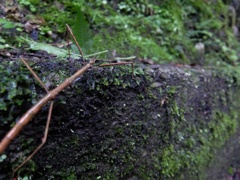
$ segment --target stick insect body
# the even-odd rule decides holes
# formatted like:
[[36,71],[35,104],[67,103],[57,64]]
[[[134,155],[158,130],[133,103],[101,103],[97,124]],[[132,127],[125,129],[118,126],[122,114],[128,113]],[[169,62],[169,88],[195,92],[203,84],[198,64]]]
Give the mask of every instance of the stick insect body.
[[[57,87],[54,89],[48,92],[49,93],[37,102],[39,103],[36,104],[25,113],[20,119],[17,123],[7,134],[3,139],[0,144],[0,153],[3,153],[6,148],[8,147],[11,142],[19,133],[23,128],[23,127],[27,125],[30,120],[42,109],[42,107],[50,101],[54,99],[59,93],[60,92],[68,86],[81,75],[87,70],[91,67],[94,62],[94,61],[89,62],[91,63],[86,64],[83,68],[79,70],[73,75],[69,78],[65,79],[65,81]],[[23,60],[24,62],[24,60],[21,56],[21,60]]]
[[[50,123],[53,106],[53,101],[56,96],[63,90],[74,82],[78,77],[82,75],[90,68],[94,65],[96,59],[95,58],[91,60],[90,61],[90,62],[86,64],[74,74],[70,77],[64,80],[62,84],[61,84],[53,90],[49,91],[42,81],[41,81],[21,55],[20,58],[22,61],[33,75],[35,78],[47,92],[46,96],[45,96],[41,99],[24,114],[19,120],[16,124],[6,135],[2,140],[0,143],[0,154],[2,154],[14,139],[20,132],[29,122],[42,108],[45,105],[50,101],[52,101],[50,105],[49,112],[45,129],[44,136],[42,140],[42,142],[19,166],[13,170],[13,178],[15,173],[15,172],[30,160],[44,144],[46,141],[48,133],[49,125]],[[101,67],[118,65],[131,64],[132,66],[132,74],[133,72],[133,62],[120,62],[116,63],[112,63],[99,65]],[[70,26],[66,25],[68,31],[71,35],[76,44],[81,55],[84,60],[82,51],[75,38],[72,32]]]

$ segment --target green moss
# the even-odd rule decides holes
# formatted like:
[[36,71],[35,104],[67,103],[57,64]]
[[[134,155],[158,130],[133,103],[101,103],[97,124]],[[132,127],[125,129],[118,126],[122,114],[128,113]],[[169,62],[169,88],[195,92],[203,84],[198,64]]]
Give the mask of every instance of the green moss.
[[[0,102],[0,114],[1,120],[3,124],[7,123],[12,120],[12,118],[17,115],[16,114],[15,108],[20,108],[23,104],[24,101],[25,103],[27,98],[30,104],[33,100],[34,102],[34,97],[36,97],[36,93],[33,93],[35,92],[30,90],[34,88],[33,87],[32,85],[33,81],[29,75],[29,71],[22,65],[20,65],[11,61],[10,62],[6,61],[6,62],[0,64],[0,74],[2,78],[2,80],[0,83],[0,91],[1,95]],[[19,70],[18,66],[20,66]]]
[[[162,149],[160,154],[159,154],[157,159],[152,160],[154,167],[160,171],[164,178],[172,178],[177,177],[184,180],[185,173],[180,171],[184,169],[188,169],[187,176],[190,177],[200,177],[204,178],[204,171],[208,166],[209,162],[213,159],[215,150],[220,148],[225,143],[229,136],[235,132],[237,127],[236,119],[226,114],[221,113],[217,112],[214,120],[209,123],[207,128],[203,131],[196,132],[196,134],[191,134],[190,138],[185,140],[186,143],[190,143],[190,148],[177,148],[178,145],[174,143]],[[202,145],[196,148],[196,142],[200,140]],[[190,150],[193,145],[195,150],[190,152]],[[175,129],[175,134],[177,134],[178,126]],[[189,133],[187,129],[182,133]]]
[[162,170],[161,171],[164,177],[165,176],[167,178],[174,177],[175,174],[179,172],[180,168],[183,164],[182,163],[179,159],[179,158],[175,153],[174,147],[175,146],[171,145],[168,147],[163,149],[163,154],[162,152],[160,164]]
[[[102,78],[99,78],[93,77],[89,83],[91,87],[90,88],[92,91],[96,90],[99,92],[105,94],[103,95],[107,95],[105,90],[108,86],[112,85],[117,86],[121,86],[124,88],[130,87],[132,82],[136,83],[140,83],[139,82],[138,78],[134,79],[136,78],[132,77],[132,74],[139,74],[138,69],[137,67],[134,71],[135,72],[132,72],[132,68],[129,66],[126,65],[122,66],[114,67],[113,70],[107,71],[106,72]],[[92,74],[92,76],[98,76],[98,73],[100,72],[96,72],[96,74]],[[114,71],[114,73],[110,72],[113,71]],[[109,67],[104,67],[107,68]]]
[[[186,111],[190,110],[183,107],[179,107],[177,102],[175,101],[178,91],[177,87],[172,86],[167,88],[168,99],[167,106],[168,111],[169,115],[168,121],[166,127],[168,127],[167,134],[164,135],[164,140],[170,144],[165,147],[162,147],[157,155],[152,157],[154,158],[150,161],[154,164],[154,167],[159,171],[163,178],[174,178],[185,179],[186,175],[191,178],[196,177],[206,179],[204,171],[208,166],[209,164],[214,158],[216,150],[220,149],[228,139],[231,135],[235,133],[238,126],[238,120],[233,105],[231,108],[231,113],[227,113],[215,111],[213,116],[210,122],[207,122],[199,120],[203,123],[202,128],[198,127],[197,124],[189,124],[185,119],[184,115]],[[234,100],[238,103],[238,98]],[[183,171],[187,169],[187,173]],[[232,97],[235,95],[229,95]],[[221,98],[216,96],[215,98]]]
[[66,169],[65,169],[61,171],[60,171],[51,177],[54,178],[66,180],[76,180],[77,178],[75,171],[75,167],[70,167]]

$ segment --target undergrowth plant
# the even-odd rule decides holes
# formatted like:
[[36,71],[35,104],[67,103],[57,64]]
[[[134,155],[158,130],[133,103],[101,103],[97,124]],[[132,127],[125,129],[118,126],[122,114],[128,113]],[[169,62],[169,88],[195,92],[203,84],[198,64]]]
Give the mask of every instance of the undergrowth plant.
[[[115,51],[117,55],[124,56],[138,55],[140,59],[152,59],[159,63],[170,62],[193,64],[198,64],[196,44],[202,43],[206,50],[203,55],[205,60],[205,65],[213,65],[222,64],[238,65],[238,59],[239,44],[237,36],[233,33],[233,23],[237,29],[238,18],[234,17],[229,10],[229,4],[224,4],[223,0],[213,1],[193,0],[179,1],[163,1],[133,0],[116,1],[98,0],[96,1],[90,0],[86,2],[82,0],[76,0],[70,1],[64,0],[54,1],[50,6],[47,0],[42,1],[36,0],[22,0],[18,2],[22,7],[28,9],[31,13],[37,17],[42,17],[46,23],[40,26],[39,41],[51,41],[47,32],[50,30],[64,39],[65,25],[67,23],[71,25],[78,41],[85,51],[90,51],[87,53],[92,53],[90,49],[108,49],[110,52]],[[7,40],[3,36],[1,41]],[[105,58],[110,58],[108,54]]]

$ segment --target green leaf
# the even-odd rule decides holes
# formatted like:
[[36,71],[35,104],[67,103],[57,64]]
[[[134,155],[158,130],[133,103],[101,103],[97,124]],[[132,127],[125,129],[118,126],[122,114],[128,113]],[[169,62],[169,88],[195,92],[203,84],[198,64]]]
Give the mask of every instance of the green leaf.
[[[34,50],[42,50],[48,52],[49,54],[53,54],[60,58],[67,58],[69,55],[69,51],[64,49],[61,49],[57,47],[55,47],[45,43],[39,43],[29,39],[21,37],[21,41],[22,40],[26,42],[30,45],[29,49]],[[106,51],[101,51],[93,54],[85,55],[84,54],[84,58],[88,58],[94,56],[104,53],[108,52],[105,50]],[[72,53],[71,52],[70,56],[75,59],[77,59],[81,57],[81,55]]]
[[86,54],[87,51],[88,53],[91,48],[93,44],[93,39],[91,31],[89,27],[89,25],[84,16],[82,12],[80,11],[78,11],[76,18],[74,22],[74,24],[72,28],[73,33],[77,40],[77,41],[81,48]]
[[9,21],[6,19],[0,18],[0,26],[1,26],[6,29],[9,29],[17,27],[24,26],[19,23],[16,23]]
[[[25,41],[30,45],[29,49],[34,50],[42,50],[48,52],[49,54],[53,54],[61,58],[65,58],[68,57],[68,53],[69,54],[67,50],[61,49],[57,47],[55,47],[45,43],[39,43],[29,39],[23,38],[21,38]],[[80,57],[80,55],[76,54],[71,54],[72,59],[73,58],[77,58],[76,59]]]
[[7,48],[3,45],[0,45],[0,49],[2,49]]

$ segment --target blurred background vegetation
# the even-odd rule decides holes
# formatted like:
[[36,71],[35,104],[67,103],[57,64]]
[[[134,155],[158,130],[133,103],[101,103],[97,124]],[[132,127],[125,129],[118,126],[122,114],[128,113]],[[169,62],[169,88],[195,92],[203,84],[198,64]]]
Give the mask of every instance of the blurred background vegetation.
[[[1,16],[10,21],[25,24],[21,29],[21,26],[17,27],[21,33],[26,31],[26,23],[30,23],[33,27],[29,32],[31,38],[34,31],[37,36],[36,41],[51,43],[58,43],[65,39],[66,41],[66,31],[65,24],[68,23],[73,29],[74,33],[84,52],[88,54],[103,50],[109,50],[109,53],[101,58],[111,58],[111,56],[129,56],[136,55],[138,59],[147,60],[152,60],[157,63],[168,63],[195,64],[217,66],[228,65],[235,66],[239,64],[240,50],[239,35],[238,31],[240,27],[240,0],[176,0],[172,1],[164,0],[159,1],[155,0],[90,0],[86,1],[82,0],[57,0],[53,1],[47,0],[18,0],[17,3],[12,0],[6,0],[5,7],[9,7],[14,3],[22,13],[22,17],[18,18],[7,14],[10,12],[2,10]],[[41,22],[34,29],[33,22],[37,24],[36,19]],[[2,43],[6,43],[6,38],[2,36]]]

